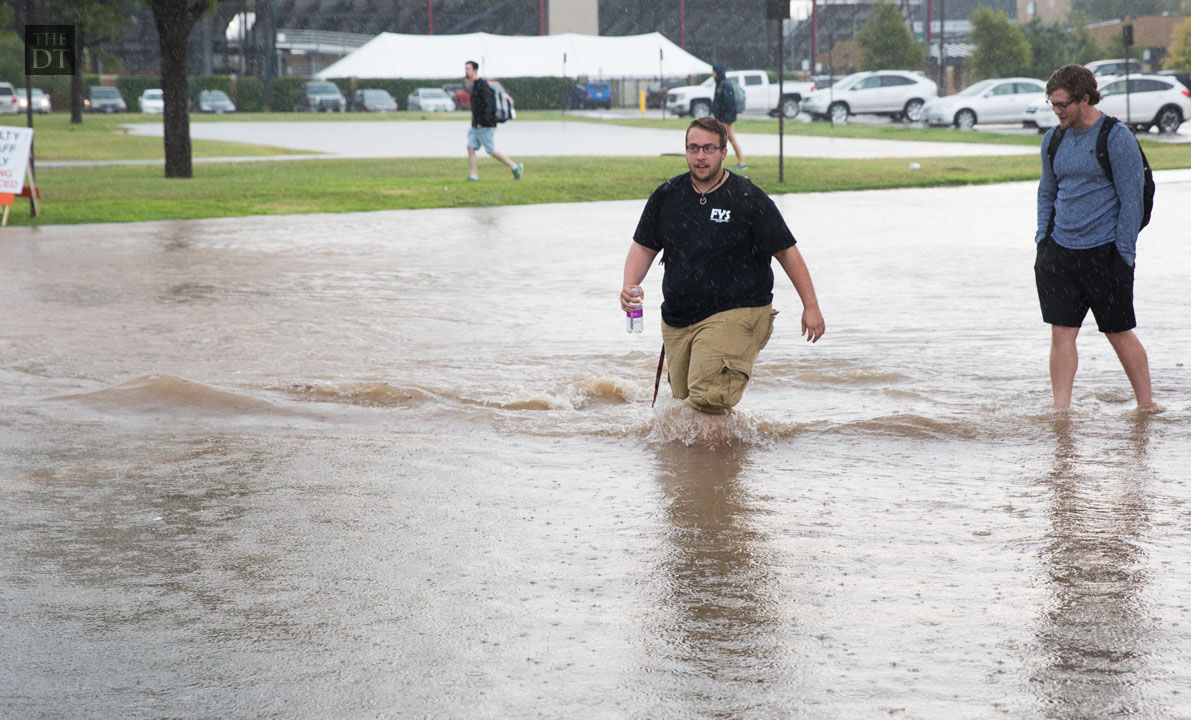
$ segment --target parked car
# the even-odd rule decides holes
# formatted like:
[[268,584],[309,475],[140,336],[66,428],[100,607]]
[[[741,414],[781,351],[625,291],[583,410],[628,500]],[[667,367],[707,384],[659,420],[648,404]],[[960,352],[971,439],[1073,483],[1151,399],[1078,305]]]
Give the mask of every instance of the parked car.
[[853,73],[840,80],[831,87],[824,89],[817,89],[802,101],[802,109],[810,114],[815,119],[829,118],[833,123],[842,124],[853,114],[868,114],[887,115],[896,120],[906,119],[912,122],[923,120],[923,109],[927,101],[937,97],[937,85],[920,72],[892,70]]
[[646,96],[646,107],[652,109],[660,109],[664,107],[670,90],[676,87],[680,87],[686,84],[686,80],[668,80],[660,84],[653,84],[647,89]]
[[20,110],[20,106],[15,87],[10,83],[4,82],[0,82],[0,114],[17,114]]
[[138,104],[141,112],[147,114],[162,114],[164,111],[164,99],[162,89],[156,88],[144,90],[138,100]]
[[[1148,74],[1128,77],[1107,77],[1101,83],[1100,90],[1102,97],[1097,107],[1101,112],[1116,117],[1134,129],[1143,132],[1153,127],[1164,133],[1176,132],[1182,123],[1191,117],[1191,90],[1170,76]],[[1027,111],[1027,126],[1034,125],[1041,133],[1058,124],[1058,120],[1049,103],[1043,100],[1031,104]],[[1126,99],[1126,82],[1130,93]]]
[[924,119],[928,124],[938,126],[955,126],[963,130],[971,130],[976,123],[1020,123],[1025,119],[1026,109],[1032,102],[1045,97],[1045,82],[1036,79],[1019,77],[982,80],[953,95],[933,99],[928,101],[923,108]]
[[[1102,98],[1097,107],[1103,112],[1118,118],[1138,131],[1145,132],[1156,126],[1161,133],[1176,133],[1183,122],[1191,116],[1191,91],[1175,79],[1167,76],[1153,75],[1131,76],[1127,79],[1121,76],[1105,82],[1100,87]],[[1128,86],[1128,99],[1126,95],[1126,82]]]
[[459,83],[446,83],[441,87],[444,91],[455,103],[457,109],[464,110],[469,110],[471,97],[470,92],[466,85]]
[[572,91],[570,102],[570,109],[585,109],[598,108],[611,109],[611,84],[603,81],[592,82],[577,83]]
[[[31,92],[33,100],[33,111],[39,113],[48,113],[52,110],[50,97],[42,90],[38,88],[33,88]],[[16,93],[19,107],[22,112],[26,111],[29,103],[26,97],[26,92],[24,88],[17,88]]]
[[[788,119],[797,116],[800,108],[800,102],[815,89],[812,82],[784,82],[779,96],[779,84],[769,82],[767,71],[761,70],[731,70],[724,74],[727,80],[736,82],[737,87],[744,91],[745,107],[739,108],[739,96],[737,100],[739,111],[748,110],[769,111],[772,116],[781,111]],[[710,114],[715,82],[713,75],[699,85],[674,87],[667,96],[666,109],[674,114],[700,117]]]
[[198,99],[198,108],[199,112],[221,114],[229,112],[235,112],[235,107],[233,103],[225,92],[220,90],[205,90],[200,92]]
[[18,113],[20,109],[15,87],[10,83],[4,82],[0,82],[0,114],[13,114]]
[[1135,59],[1109,59],[1095,61],[1085,64],[1086,68],[1092,71],[1097,78],[1104,76],[1124,75],[1127,67],[1130,74],[1142,74],[1144,71],[1140,62]]
[[294,112],[344,112],[347,104],[346,99],[335,83],[327,81],[308,81],[294,93]]
[[425,87],[416,89],[407,96],[407,111],[454,111],[456,107],[455,102],[440,88],[430,88]]
[[378,112],[395,111],[399,108],[396,101],[388,91],[381,89],[362,88],[357,90],[353,93],[350,110],[361,112]]
[[115,87],[99,85],[90,87],[88,95],[84,100],[84,110],[90,112],[101,112],[110,113],[127,111],[126,103],[119,92]]

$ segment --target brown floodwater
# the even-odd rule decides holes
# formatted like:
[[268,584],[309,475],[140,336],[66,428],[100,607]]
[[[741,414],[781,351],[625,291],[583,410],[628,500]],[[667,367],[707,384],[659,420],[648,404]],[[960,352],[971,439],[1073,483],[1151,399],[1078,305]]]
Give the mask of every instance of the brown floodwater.
[[661,272],[646,278],[646,333],[628,336],[615,298],[641,201],[0,230],[0,658],[0,717],[521,718],[1170,718],[1191,716],[1191,489],[1191,377],[1186,324],[1191,255],[1177,198],[1191,198],[1186,181],[1159,179],[1159,208],[1139,244],[1137,311],[1163,413],[1138,417],[1124,373],[1090,320],[1083,333],[1073,412],[1049,412],[1048,328],[1040,322],[1032,281],[1034,184],[777,197],[814,275],[829,331],[816,346],[798,338],[799,304],[788,282],[777,284],[777,329],[724,441],[705,440],[685,408],[665,396],[651,409]]

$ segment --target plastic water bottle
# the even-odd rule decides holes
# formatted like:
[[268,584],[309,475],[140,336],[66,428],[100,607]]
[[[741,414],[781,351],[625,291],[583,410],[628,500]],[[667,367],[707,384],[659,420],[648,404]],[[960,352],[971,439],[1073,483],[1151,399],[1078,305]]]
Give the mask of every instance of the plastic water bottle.
[[[643,308],[641,300],[636,300],[630,307],[626,314],[626,329],[628,333],[638,334],[643,332],[644,325],[643,316]],[[635,288],[630,292],[634,296],[639,295],[639,290]]]

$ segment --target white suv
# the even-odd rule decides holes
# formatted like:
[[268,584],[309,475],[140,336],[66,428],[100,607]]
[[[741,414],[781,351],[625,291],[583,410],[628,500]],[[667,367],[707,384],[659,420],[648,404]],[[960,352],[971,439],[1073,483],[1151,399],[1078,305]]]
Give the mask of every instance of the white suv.
[[801,110],[807,112],[815,119],[829,118],[835,124],[846,123],[849,116],[855,114],[879,114],[915,122],[923,120],[923,106],[928,100],[937,97],[937,85],[921,73],[909,71],[883,70],[856,73],[846,77],[827,88],[817,89],[802,100]]

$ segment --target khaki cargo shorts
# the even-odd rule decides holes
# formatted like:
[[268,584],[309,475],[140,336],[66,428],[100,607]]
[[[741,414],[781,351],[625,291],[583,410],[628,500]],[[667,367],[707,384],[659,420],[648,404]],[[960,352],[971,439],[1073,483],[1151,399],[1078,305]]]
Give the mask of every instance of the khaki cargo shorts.
[[774,318],[778,312],[767,306],[738,308],[718,313],[702,321],[686,327],[672,327],[662,322],[662,335],[668,362],[668,377],[673,396],[696,410],[710,414],[725,414],[739,402],[752,373],[755,359],[772,334]]

